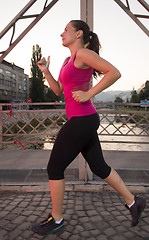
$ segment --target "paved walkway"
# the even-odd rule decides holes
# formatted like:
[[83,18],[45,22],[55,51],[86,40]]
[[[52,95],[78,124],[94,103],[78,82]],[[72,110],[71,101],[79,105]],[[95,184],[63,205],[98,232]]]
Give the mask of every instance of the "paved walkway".
[[[46,168],[49,158],[51,150],[31,150],[27,149],[25,150],[11,150],[13,151],[4,150],[0,151],[0,167],[1,169],[6,168],[4,169],[12,168],[10,169],[16,168],[14,169],[25,168],[36,168],[40,169],[42,168]],[[131,151],[103,150],[103,152],[105,159],[108,164],[112,165],[113,168],[121,169],[125,168],[126,169],[149,169],[149,151]],[[70,168],[74,168],[78,167],[78,158],[76,158],[76,159],[70,166]]]
[[[2,193],[0,199],[0,240],[36,240],[40,239],[57,240],[134,240],[149,240],[149,201],[147,200],[147,206],[142,215],[141,221],[137,226],[132,228],[130,225],[130,216],[128,210],[124,207],[124,203],[117,193],[107,192],[102,193],[84,192],[78,192],[66,191],[64,201],[63,214],[65,221],[65,232],[59,236],[53,235],[49,235],[46,237],[39,236],[31,231],[30,225],[42,220],[48,215],[51,210],[51,202],[49,193],[24,193],[18,194]],[[146,199],[149,199],[149,194],[142,194]]]
[[[50,151],[46,150],[22,150],[18,151],[0,151],[0,184],[21,183],[26,185],[30,183],[39,183],[43,182],[43,183],[47,182],[48,176],[47,178],[47,173],[46,169],[48,161],[49,161]],[[104,156],[108,164],[117,170],[125,182],[130,185],[132,184],[145,185],[149,185],[149,156],[148,158],[149,153],[148,151],[144,152],[130,151],[103,151]],[[79,157],[77,157],[68,167],[65,172],[65,177],[67,181],[75,181],[79,179],[79,173],[78,169],[79,163]],[[94,176],[96,181],[104,182],[98,178]]]
[[[149,240],[149,175],[148,152],[129,152],[105,151],[104,154],[108,163],[118,170],[127,181],[127,185],[131,188],[131,191],[147,199],[147,205],[142,215],[141,221],[134,229],[130,225],[130,216],[129,212],[124,206],[124,201],[116,192],[112,192],[108,185],[105,185],[96,178],[96,183],[83,184],[85,182],[67,182],[64,201],[63,214],[65,221],[65,232],[59,236],[53,235],[49,235],[46,237],[42,237],[32,232],[29,226],[33,223],[41,221],[51,212],[51,202],[48,183],[45,175],[45,171],[49,156],[49,151],[33,151],[27,150],[25,151],[12,151],[14,152],[4,151],[0,151],[0,240],[36,240],[40,239],[57,240]],[[78,159],[69,167],[69,171],[66,174],[68,178],[77,175]]]

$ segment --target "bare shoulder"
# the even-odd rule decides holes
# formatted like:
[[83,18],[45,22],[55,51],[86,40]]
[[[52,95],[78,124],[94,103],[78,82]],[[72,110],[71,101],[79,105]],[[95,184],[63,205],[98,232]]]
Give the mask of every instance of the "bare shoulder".
[[80,57],[84,57],[85,55],[85,57],[89,55],[90,56],[91,55],[95,55],[97,54],[93,51],[89,49],[83,48],[79,49],[77,52],[77,56]]
[[111,64],[109,62],[102,58],[95,52],[91,50],[87,49],[79,49],[77,53],[78,54],[77,56],[79,60],[82,64],[97,70],[101,72],[105,73],[111,70],[114,71],[117,69]]
[[77,55],[78,59],[83,62],[87,64],[88,66],[88,60],[92,60],[93,62],[93,60],[98,61],[96,60],[100,58],[100,57],[97,53],[92,50],[83,48],[82,48],[78,50]]
[[97,53],[89,49],[88,49],[83,48],[79,49],[77,53],[77,57],[78,61],[79,61],[84,65],[88,66],[89,67],[93,67],[91,68],[97,69],[97,62],[99,62],[101,58],[100,57]]
[[88,68],[90,67],[86,61],[87,58],[89,58],[90,54],[92,51],[88,49],[80,48],[82,49],[78,49],[76,56],[76,58],[74,64],[75,66],[79,68],[84,68],[82,69],[87,68]]

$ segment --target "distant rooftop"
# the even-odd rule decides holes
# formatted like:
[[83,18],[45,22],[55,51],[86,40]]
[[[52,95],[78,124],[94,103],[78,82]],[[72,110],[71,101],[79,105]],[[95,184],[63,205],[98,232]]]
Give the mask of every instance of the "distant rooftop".
[[8,66],[12,68],[13,69],[17,69],[24,72],[24,69],[18,66],[13,63],[7,62],[6,60],[2,60],[1,64],[3,64]]

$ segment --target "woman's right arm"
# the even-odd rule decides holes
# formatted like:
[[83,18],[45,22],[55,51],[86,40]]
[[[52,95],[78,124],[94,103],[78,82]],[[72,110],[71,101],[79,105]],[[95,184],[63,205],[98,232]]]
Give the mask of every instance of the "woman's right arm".
[[63,86],[58,79],[58,81],[57,81],[54,79],[50,71],[49,72],[50,57],[48,57],[47,62],[46,62],[45,58],[42,58],[37,64],[39,68],[43,73],[44,74],[47,81],[51,88],[57,96],[61,95],[63,92]]

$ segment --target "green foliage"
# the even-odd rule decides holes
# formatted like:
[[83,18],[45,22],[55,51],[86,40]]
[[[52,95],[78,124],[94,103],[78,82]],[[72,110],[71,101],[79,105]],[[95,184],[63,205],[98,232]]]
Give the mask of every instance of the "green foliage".
[[138,103],[139,101],[138,95],[136,91],[134,89],[131,93],[131,97],[130,102],[133,103]]
[[149,83],[147,84],[146,84],[145,88],[140,91],[139,96],[139,101],[144,100],[149,100]]
[[123,99],[119,97],[116,97],[115,101],[113,102],[122,103],[123,103]]
[[41,58],[42,57],[41,48],[36,43],[36,46],[33,46],[31,62],[31,91],[30,96],[32,100],[32,102],[43,102],[45,101],[44,94],[44,79],[42,71],[39,69],[37,64],[38,62]]
[[30,124],[34,127],[36,127],[39,123],[39,121],[35,118],[31,120]]
[[145,86],[140,92],[141,93],[137,93],[134,89],[131,93],[131,97],[130,102],[135,103],[137,103],[141,101],[142,100],[149,100],[149,81],[146,81]]
[[52,123],[52,121],[48,118],[44,121],[44,125],[47,126],[51,125]]
[[59,96],[58,96],[53,92],[51,88],[48,88],[48,91],[45,97],[45,101],[48,102],[54,102],[59,101],[57,102],[61,101],[64,102],[65,101],[64,98],[64,94],[63,94]]
[[51,88],[48,88],[48,90],[46,96],[46,101],[49,102],[54,102],[58,101],[58,96],[53,92]]

